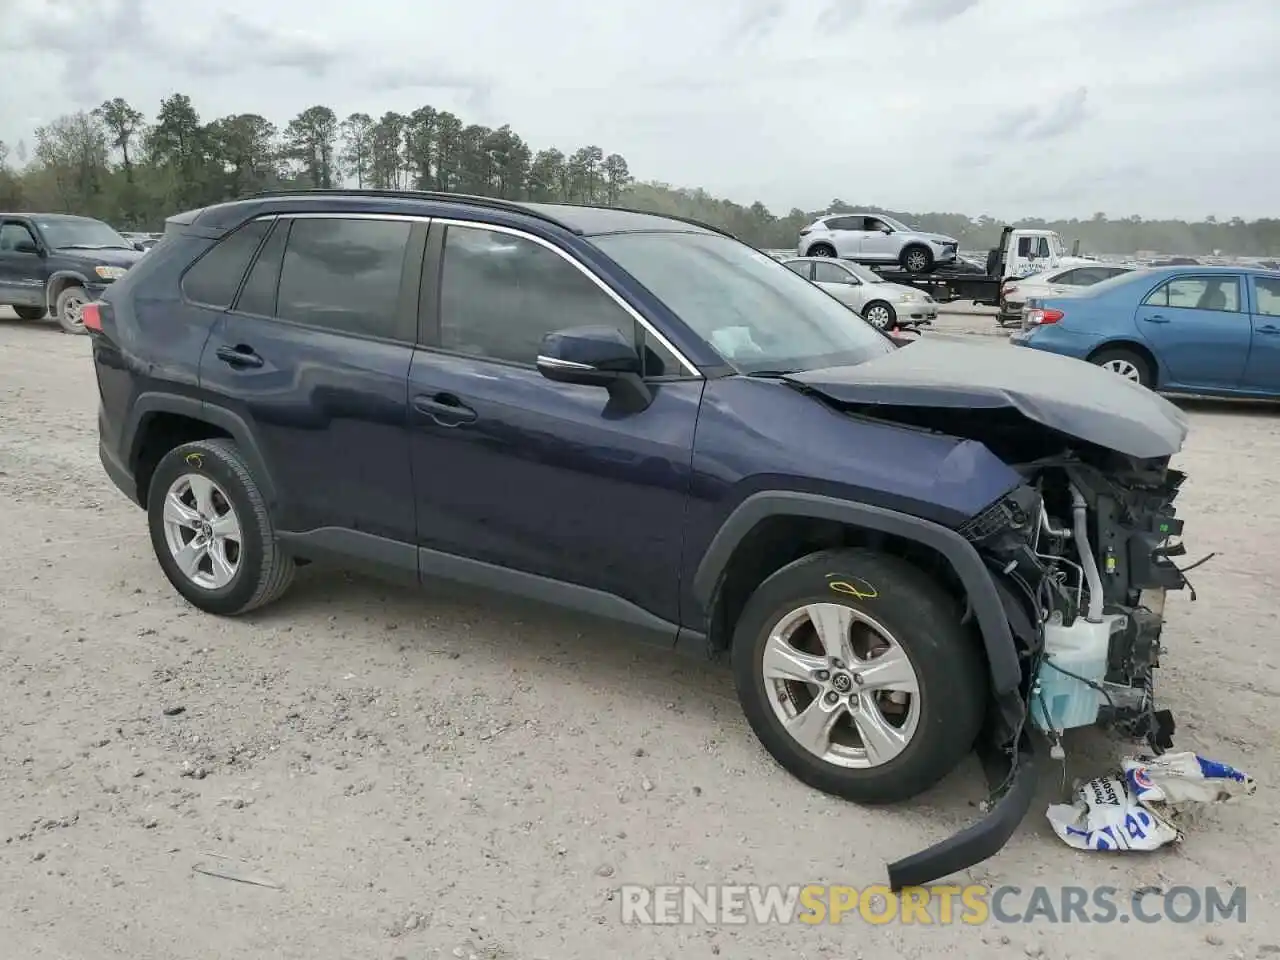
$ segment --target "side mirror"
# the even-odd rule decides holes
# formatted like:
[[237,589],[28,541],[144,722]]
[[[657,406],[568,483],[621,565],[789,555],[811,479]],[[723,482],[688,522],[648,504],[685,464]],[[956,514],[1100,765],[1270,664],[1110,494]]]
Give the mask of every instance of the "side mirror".
[[886,225],[882,225],[880,228],[880,232],[886,235],[892,234],[893,231],[892,228]]
[[605,387],[613,400],[631,409],[644,409],[652,400],[652,395],[642,378],[642,362],[633,342],[629,340],[616,328],[605,326],[588,326],[567,329],[545,334],[536,363],[538,371],[548,379],[556,382]]
[[42,251],[36,243],[30,240],[24,240],[15,244],[13,250],[17,253],[41,255]]
[[135,241],[133,244],[134,249],[140,252],[145,252],[147,248],[143,242],[139,241]]

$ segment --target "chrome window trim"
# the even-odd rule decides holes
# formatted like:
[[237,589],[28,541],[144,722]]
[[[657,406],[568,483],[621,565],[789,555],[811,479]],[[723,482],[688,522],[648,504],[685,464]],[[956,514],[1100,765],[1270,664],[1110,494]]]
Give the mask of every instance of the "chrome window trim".
[[596,369],[589,364],[566,360],[545,355],[539,354],[536,358],[536,365],[569,370],[593,370]]
[[553,252],[582,273],[623,310],[644,330],[658,341],[680,364],[689,376],[704,379],[702,372],[663,334],[647,321],[588,267],[570,254],[549,241],[521,229],[479,220],[464,220],[451,217],[438,217],[426,214],[405,214],[334,211],[279,211],[251,218],[255,220],[266,219],[356,219],[419,222],[485,230],[517,237],[531,241]]
[[518,237],[532,241],[551,251],[580,271],[621,308],[643,329],[663,345],[691,376],[700,378],[704,376],[698,368],[659,331],[648,322],[589,268],[579,260],[550,242],[520,229],[481,221],[471,221],[448,218],[430,217],[433,223],[490,231]]

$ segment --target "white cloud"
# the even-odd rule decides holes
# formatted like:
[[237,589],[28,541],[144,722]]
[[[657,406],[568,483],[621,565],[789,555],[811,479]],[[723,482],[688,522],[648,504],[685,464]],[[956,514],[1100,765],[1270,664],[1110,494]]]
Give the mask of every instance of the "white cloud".
[[340,114],[412,109],[426,102],[491,126],[507,121],[536,147],[594,144],[624,154],[638,177],[708,189],[746,203],[758,198],[774,209],[821,206],[834,197],[897,209],[1023,215],[1245,216],[1280,216],[1280,191],[1273,173],[1280,158],[1280,128],[1270,121],[1280,86],[1273,41],[1280,33],[1280,6],[1272,0],[1076,0],[1072,3],[1026,4],[1003,0],[738,0],[691,5],[677,0],[488,0],[430,5],[411,0],[204,0],[198,5],[152,0],[0,0],[0,43],[7,74],[0,103],[0,140],[31,139],[30,121],[122,96],[150,115],[170,92],[188,92],[206,120],[233,112],[258,111],[281,125],[309,105],[326,102]]

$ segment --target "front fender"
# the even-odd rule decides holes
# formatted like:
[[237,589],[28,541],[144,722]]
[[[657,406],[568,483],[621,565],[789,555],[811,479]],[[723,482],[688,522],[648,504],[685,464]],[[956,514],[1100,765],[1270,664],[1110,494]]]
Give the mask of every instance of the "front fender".
[[76,285],[87,287],[96,285],[85,274],[79,271],[70,269],[62,269],[51,274],[46,283],[45,291],[46,295],[46,307],[51,312],[55,309],[57,297],[68,285]]

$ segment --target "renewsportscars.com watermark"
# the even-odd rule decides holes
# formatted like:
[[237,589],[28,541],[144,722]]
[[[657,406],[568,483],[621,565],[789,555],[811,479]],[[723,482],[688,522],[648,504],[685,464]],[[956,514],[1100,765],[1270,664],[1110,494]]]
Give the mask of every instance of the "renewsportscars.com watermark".
[[716,924],[835,924],[857,922],[873,924],[964,925],[1035,923],[1172,923],[1183,924],[1246,920],[1246,887],[1229,888],[1178,886],[1124,890],[1115,887],[1047,886],[1031,887],[939,884],[905,889],[895,895],[885,884],[863,887],[812,884],[787,886],[765,885],[623,885],[620,890],[622,922],[643,925]]

